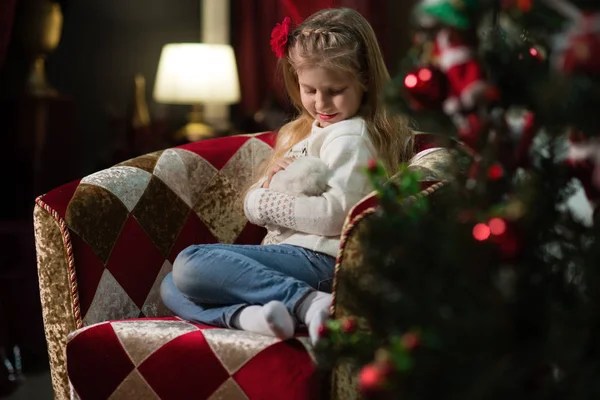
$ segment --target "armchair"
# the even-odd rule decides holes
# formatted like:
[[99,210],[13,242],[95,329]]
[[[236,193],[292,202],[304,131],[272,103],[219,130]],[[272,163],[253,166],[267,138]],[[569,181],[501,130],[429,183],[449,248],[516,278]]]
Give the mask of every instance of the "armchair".
[[[264,229],[249,224],[242,211],[242,189],[248,186],[258,166],[270,153],[277,134],[269,132],[253,135],[242,135],[193,143],[141,156],[57,188],[37,198],[34,211],[35,240],[44,323],[50,358],[52,380],[56,399],[262,399],[316,399],[324,386],[316,373],[308,338],[304,335],[285,341],[247,332],[224,329],[187,322],[173,316],[161,303],[158,290],[161,280],[171,269],[175,256],[188,245],[200,243],[226,243],[259,244],[265,233]],[[359,203],[347,217],[335,273],[360,273],[360,244],[356,238],[362,222],[376,211],[376,197],[372,194]],[[450,154],[446,149],[433,148],[416,157],[412,167],[424,170],[423,195],[433,194],[446,184],[441,179]],[[331,383],[331,397],[342,399],[357,398],[347,366],[340,366],[334,373]],[[336,283],[332,313],[344,316],[345,292]],[[428,140],[418,140],[419,147],[424,148]]]

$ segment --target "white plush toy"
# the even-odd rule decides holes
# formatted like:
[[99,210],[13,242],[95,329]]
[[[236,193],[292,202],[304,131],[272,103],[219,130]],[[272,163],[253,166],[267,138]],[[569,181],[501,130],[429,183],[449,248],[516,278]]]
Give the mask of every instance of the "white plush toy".
[[300,196],[319,196],[327,190],[328,186],[327,182],[330,176],[330,171],[326,164],[319,158],[311,156],[305,156],[297,159],[290,164],[286,169],[279,172],[272,177],[269,188],[274,191]]

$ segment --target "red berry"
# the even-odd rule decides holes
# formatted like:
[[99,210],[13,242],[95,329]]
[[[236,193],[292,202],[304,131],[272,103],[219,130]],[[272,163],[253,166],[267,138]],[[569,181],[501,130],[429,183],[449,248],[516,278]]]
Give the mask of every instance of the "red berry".
[[368,162],[368,169],[371,171],[375,171],[377,168],[377,161],[373,159],[370,159]]
[[327,325],[325,324],[321,324],[318,329],[318,336],[322,338],[326,337],[329,333],[329,329]]
[[357,326],[355,319],[347,318],[343,320],[342,324],[342,328],[345,333],[351,333],[355,331]]

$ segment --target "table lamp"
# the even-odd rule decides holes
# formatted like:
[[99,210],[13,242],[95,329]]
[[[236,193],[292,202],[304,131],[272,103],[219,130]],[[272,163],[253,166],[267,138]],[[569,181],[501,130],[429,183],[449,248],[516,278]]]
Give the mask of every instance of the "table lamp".
[[193,110],[188,115],[189,122],[175,134],[179,140],[184,137],[191,141],[200,140],[214,135],[214,128],[202,122],[202,104],[212,104],[227,105],[237,103],[240,99],[240,93],[237,69],[234,52],[231,45],[195,43],[168,44],[163,47],[159,63],[153,96],[156,102],[170,104],[188,104],[193,105]]

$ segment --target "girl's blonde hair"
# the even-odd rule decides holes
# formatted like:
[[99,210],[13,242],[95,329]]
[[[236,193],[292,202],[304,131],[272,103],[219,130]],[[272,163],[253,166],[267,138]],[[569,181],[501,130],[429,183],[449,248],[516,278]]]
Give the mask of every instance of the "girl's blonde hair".
[[390,176],[398,170],[399,163],[406,161],[412,156],[412,145],[411,134],[404,117],[390,114],[384,103],[383,93],[390,77],[374,32],[371,26],[361,14],[349,8],[323,9],[308,18],[295,29],[290,35],[286,54],[280,59],[285,87],[292,102],[299,112],[299,117],[280,128],[274,151],[261,170],[263,174],[270,169],[279,158],[284,157],[287,151],[310,134],[314,119],[302,105],[297,71],[306,66],[321,67],[337,72],[347,72],[357,77],[364,91],[362,102],[357,114],[365,120],[373,145]]

